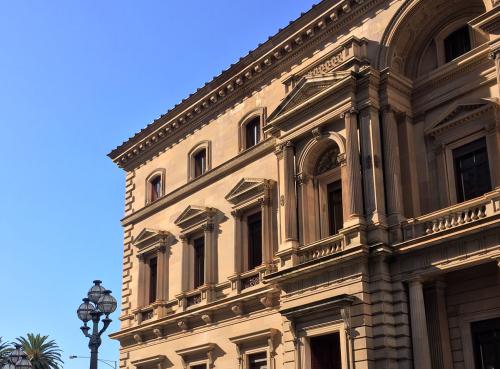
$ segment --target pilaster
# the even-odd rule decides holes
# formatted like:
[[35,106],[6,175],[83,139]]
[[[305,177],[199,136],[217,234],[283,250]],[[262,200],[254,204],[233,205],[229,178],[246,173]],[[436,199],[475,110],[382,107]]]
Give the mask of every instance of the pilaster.
[[414,369],[427,369],[431,368],[431,361],[425,308],[422,281],[418,279],[409,280],[409,291],[410,313],[411,325],[412,341],[414,365]]
[[363,208],[362,201],[363,195],[361,181],[361,174],[360,157],[358,137],[358,132],[357,111],[354,109],[350,109],[342,115],[345,121],[346,137],[346,187],[346,199],[347,209],[349,217],[344,222],[344,227],[359,223],[363,213]]

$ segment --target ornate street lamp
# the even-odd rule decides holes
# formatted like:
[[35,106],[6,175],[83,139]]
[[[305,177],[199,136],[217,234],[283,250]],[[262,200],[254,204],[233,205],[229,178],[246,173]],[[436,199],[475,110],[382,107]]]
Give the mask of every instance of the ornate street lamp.
[[[111,295],[111,291],[105,289],[102,285],[100,280],[95,280],[93,285],[88,292],[87,297],[83,299],[83,303],[78,307],[77,312],[78,318],[83,321],[84,325],[80,328],[85,336],[89,339],[89,348],[91,353],[90,360],[90,369],[97,369],[98,359],[98,349],[102,343],[101,336],[108,327],[112,321],[108,316],[115,311],[117,306],[116,299]],[[103,315],[106,317],[102,320],[103,326],[99,331],[99,324]],[[90,321],[92,321],[92,333],[89,332],[91,328],[86,324]],[[26,368],[18,368],[22,369]]]
[[15,349],[10,352],[8,357],[7,362],[1,369],[31,369],[32,366],[27,354],[25,353],[20,344],[15,344]]

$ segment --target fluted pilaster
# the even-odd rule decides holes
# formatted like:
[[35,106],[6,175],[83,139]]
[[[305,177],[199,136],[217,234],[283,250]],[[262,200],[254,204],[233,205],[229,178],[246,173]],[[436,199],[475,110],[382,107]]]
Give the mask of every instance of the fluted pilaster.
[[431,359],[430,355],[428,335],[426,319],[422,281],[417,279],[409,281],[409,291],[410,313],[411,322],[412,342],[413,349],[414,369],[427,369],[431,368]]
[[359,148],[358,135],[357,110],[351,109],[343,114],[345,122],[346,134],[346,161],[347,183],[347,200],[349,215],[350,219],[361,217],[363,212],[362,207],[362,199],[361,172]]

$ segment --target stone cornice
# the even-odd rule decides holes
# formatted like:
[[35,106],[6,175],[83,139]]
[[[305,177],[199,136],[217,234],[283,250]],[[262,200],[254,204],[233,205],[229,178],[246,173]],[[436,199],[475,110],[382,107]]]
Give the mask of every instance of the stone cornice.
[[173,144],[183,136],[201,124],[207,123],[223,111],[264,85],[303,58],[306,50],[316,47],[334,33],[346,28],[372,8],[386,0],[325,0],[304,14],[239,61],[189,97],[108,154],[115,163],[126,170],[131,170],[152,156],[152,152],[156,153]]

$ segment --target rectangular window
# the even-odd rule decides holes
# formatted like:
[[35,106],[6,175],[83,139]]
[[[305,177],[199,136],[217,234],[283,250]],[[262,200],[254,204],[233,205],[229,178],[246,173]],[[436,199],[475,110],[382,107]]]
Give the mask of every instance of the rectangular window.
[[258,352],[260,353],[256,353],[248,355],[248,369],[267,369],[267,353],[265,352]]
[[447,63],[471,50],[471,46],[468,26],[467,25],[453,32],[448,36],[444,39],[445,57],[445,62]]
[[204,254],[204,238],[200,237],[193,241],[194,257],[194,288],[197,288],[204,284],[204,263],[205,259]]
[[258,144],[260,140],[260,117],[257,117],[248,123],[245,128],[246,144],[246,148],[249,148]]
[[206,151],[204,148],[194,155],[194,178],[198,177],[202,175],[206,172]]
[[149,304],[150,304],[156,301],[157,293],[157,257],[153,257],[149,259]]
[[151,201],[154,201],[161,197],[162,189],[161,177],[160,176],[156,176],[151,182]]
[[262,216],[260,212],[254,214],[247,217],[248,237],[248,268],[249,270],[253,269],[262,264]]
[[190,369],[205,369],[207,368],[206,364],[197,364],[199,365],[190,366]]
[[472,323],[471,328],[476,366],[477,369],[500,368],[500,318],[486,320]]
[[343,227],[343,221],[342,198],[342,194],[341,181],[336,181],[327,185],[328,207],[328,217],[329,235],[337,234],[339,230]]
[[311,369],[341,369],[341,361],[340,338],[339,333],[334,333],[332,334],[318,336],[310,338],[310,351]]
[[491,190],[491,184],[488,157],[485,138],[480,139],[453,150],[453,158],[455,169],[455,174],[457,198],[457,202],[462,202],[479,196]]

